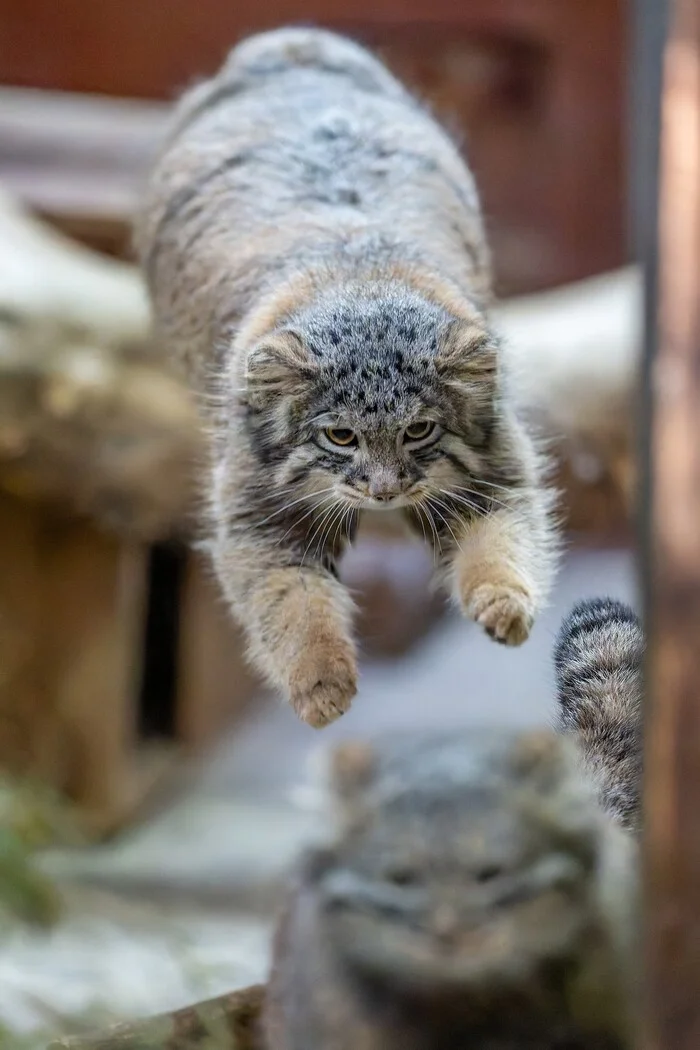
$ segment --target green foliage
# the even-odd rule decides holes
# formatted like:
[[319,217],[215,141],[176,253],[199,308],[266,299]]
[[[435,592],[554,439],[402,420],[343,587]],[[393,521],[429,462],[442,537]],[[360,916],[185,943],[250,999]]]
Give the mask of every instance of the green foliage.
[[[0,778],[0,920],[6,923],[17,919],[37,925],[48,926],[54,923],[60,915],[60,895],[54,884],[37,869],[34,859],[36,850],[55,844],[77,845],[84,841],[77,822],[67,802],[47,786],[32,780],[5,775]],[[0,1030],[0,1050],[4,1050],[3,1037]]]

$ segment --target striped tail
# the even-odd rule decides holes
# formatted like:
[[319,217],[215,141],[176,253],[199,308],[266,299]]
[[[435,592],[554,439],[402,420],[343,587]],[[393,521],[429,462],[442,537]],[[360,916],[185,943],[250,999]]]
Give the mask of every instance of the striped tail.
[[577,740],[584,767],[593,778],[603,807],[625,827],[639,831],[641,824],[641,791],[643,747],[643,675],[644,635],[639,619],[629,607],[613,599],[593,599],[577,604],[562,625],[554,652],[558,697],[558,729]]

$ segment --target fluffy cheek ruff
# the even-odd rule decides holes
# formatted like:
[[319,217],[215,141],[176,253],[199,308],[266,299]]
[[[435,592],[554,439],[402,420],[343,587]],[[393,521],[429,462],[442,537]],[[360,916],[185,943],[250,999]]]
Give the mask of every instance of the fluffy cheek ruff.
[[420,495],[428,498],[432,496],[443,497],[448,493],[458,494],[463,491],[472,491],[478,484],[480,479],[486,476],[488,466],[484,456],[470,447],[460,439],[451,435],[442,436],[439,444],[429,451],[430,455],[425,457],[428,461],[421,464],[423,477],[418,487]]
[[[319,450],[309,441],[313,433],[302,422],[306,406],[295,397],[281,395],[270,399],[264,406],[247,410],[246,425],[253,453],[264,471],[264,483],[272,488],[299,485],[303,487],[304,482],[311,482],[311,476],[319,465]],[[310,484],[309,491],[318,486]]]

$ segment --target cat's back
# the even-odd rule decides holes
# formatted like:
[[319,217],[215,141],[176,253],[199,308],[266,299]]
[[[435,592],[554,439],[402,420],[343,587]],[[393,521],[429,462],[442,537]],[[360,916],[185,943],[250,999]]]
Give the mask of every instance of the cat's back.
[[447,135],[370,52],[346,39],[320,30],[284,29],[252,37],[234,49],[217,76],[191,90],[181,101],[151,178],[136,237],[152,291],[166,288],[172,297],[185,279],[191,296],[211,295],[213,282],[225,274],[228,309],[236,316],[246,302],[298,266],[341,266],[344,252],[349,265],[386,265],[391,258],[429,260],[459,283],[488,284],[488,262],[473,179]]
[[253,218],[284,213],[288,220],[290,205],[305,208],[323,220],[323,205],[352,206],[369,220],[377,220],[379,207],[411,212],[411,199],[396,200],[395,191],[401,185],[411,188],[413,195],[438,202],[439,194],[429,179],[433,175],[444,193],[452,191],[466,210],[479,210],[472,178],[447,135],[371,52],[347,39],[322,30],[282,29],[252,37],[235,47],[217,75],[186,94],[176,111],[164,151],[171,173],[176,159],[192,173],[196,171],[209,178],[241,171],[234,183],[239,191],[250,189]]

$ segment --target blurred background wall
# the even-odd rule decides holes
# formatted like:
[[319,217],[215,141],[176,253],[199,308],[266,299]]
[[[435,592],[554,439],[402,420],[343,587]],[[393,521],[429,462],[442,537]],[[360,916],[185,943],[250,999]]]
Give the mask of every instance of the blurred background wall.
[[168,99],[199,75],[216,68],[228,48],[245,33],[285,23],[314,23],[347,32],[381,50],[395,70],[430,99],[437,111],[466,140],[489,218],[500,292],[515,293],[558,284],[617,266],[625,260],[626,131],[625,119],[629,5],[623,0],[335,0],[69,0],[1,0],[0,83],[151,99]]

